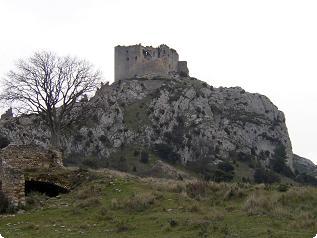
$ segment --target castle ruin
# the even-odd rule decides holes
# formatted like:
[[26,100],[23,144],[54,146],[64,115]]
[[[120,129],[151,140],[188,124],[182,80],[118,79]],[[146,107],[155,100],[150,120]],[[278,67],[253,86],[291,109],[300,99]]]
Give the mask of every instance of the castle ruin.
[[150,78],[157,77],[168,77],[174,75],[188,76],[189,71],[188,70],[186,61],[179,61],[179,56],[175,49],[170,48],[166,45],[160,45],[159,47],[155,48],[151,46],[143,46],[141,44],[137,45],[127,46],[115,46],[115,81],[139,77],[146,77]]
[[[9,145],[0,151],[0,189],[7,197],[12,207],[24,206],[26,202],[25,195],[29,186],[43,186],[44,183],[50,185],[51,190],[54,186],[62,191],[66,191],[68,189],[64,185],[60,184],[50,177],[50,173],[45,172],[45,180],[42,176],[41,178],[36,177],[42,175],[38,172],[44,169],[52,172],[55,169],[59,169],[63,168],[62,159],[62,155],[60,152],[53,150],[48,150],[38,146],[32,145]],[[28,173],[37,170],[36,175]]]

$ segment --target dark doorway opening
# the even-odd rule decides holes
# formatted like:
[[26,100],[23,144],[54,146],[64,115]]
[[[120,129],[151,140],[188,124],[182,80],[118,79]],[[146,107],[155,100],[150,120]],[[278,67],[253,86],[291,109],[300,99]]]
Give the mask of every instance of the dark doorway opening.
[[37,181],[29,180],[31,181],[25,181],[25,191],[26,195],[27,195],[32,192],[39,192],[44,194],[50,197],[54,197],[60,194],[67,193],[68,191],[68,190],[62,187],[52,183],[47,182]]

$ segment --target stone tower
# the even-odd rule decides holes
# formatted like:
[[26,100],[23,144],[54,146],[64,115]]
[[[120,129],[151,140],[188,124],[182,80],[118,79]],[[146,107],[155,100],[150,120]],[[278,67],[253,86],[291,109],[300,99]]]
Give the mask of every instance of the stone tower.
[[178,53],[174,49],[170,48],[166,45],[161,45],[156,48],[149,46],[144,46],[140,45],[124,46],[115,46],[115,81],[137,77],[141,77],[145,76],[152,77],[158,76],[165,77],[175,74],[179,74],[184,76],[188,75],[187,62],[185,61],[179,61]]

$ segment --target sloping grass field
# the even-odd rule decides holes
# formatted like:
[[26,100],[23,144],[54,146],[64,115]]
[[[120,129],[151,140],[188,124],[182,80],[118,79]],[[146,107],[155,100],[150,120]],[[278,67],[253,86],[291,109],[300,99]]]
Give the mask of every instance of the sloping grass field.
[[312,238],[317,232],[317,188],[275,185],[268,186],[233,183],[221,183],[207,182],[196,180],[182,181],[148,178],[141,178],[125,174],[105,170],[96,172],[85,172],[85,178],[69,193],[50,198],[35,192],[28,195],[27,204],[23,211],[13,215],[8,214],[0,216],[0,234],[6,238],[26,238],[43,237],[47,238],[68,237],[87,237],[91,238],[104,237],[114,238],[119,237],[176,237],[183,238],[202,237],[227,238],[231,237],[284,238]]

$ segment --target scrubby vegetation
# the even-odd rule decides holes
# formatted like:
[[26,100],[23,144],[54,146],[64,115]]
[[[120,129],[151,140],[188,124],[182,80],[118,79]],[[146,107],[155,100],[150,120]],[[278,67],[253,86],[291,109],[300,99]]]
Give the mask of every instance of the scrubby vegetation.
[[83,157],[83,155],[79,154],[71,154],[66,157],[65,158],[63,162],[65,166],[75,166],[83,168],[93,168],[91,169],[105,168],[109,166],[109,165],[108,161],[104,160],[104,159],[91,156],[92,157]]
[[160,159],[170,163],[175,164],[177,161],[178,163],[180,159],[178,154],[174,152],[172,146],[171,146],[167,144],[157,144],[152,147],[154,147],[153,150],[155,153]]
[[0,136],[0,149],[4,148],[10,144],[9,138],[8,140],[6,137],[5,137],[1,135]]
[[149,98],[145,97],[147,98],[145,98],[134,103],[130,105],[125,106],[121,105],[121,106],[125,113],[124,114],[124,120],[126,124],[127,127],[132,130],[136,131],[140,130],[143,126],[150,124],[150,123],[147,112],[148,108]]
[[314,177],[310,175],[308,175],[304,173],[302,174],[300,174],[296,176],[295,181],[296,181],[303,184],[317,186],[317,179]]
[[293,177],[294,175],[290,169],[286,164],[286,152],[285,147],[283,144],[279,144],[275,149],[274,151],[273,160],[271,160],[271,165],[272,169],[276,172],[284,175],[288,177]]
[[[70,193],[51,198],[35,193],[30,194],[27,200],[28,204],[24,213],[2,216],[0,220],[0,227],[1,233],[5,238],[18,237],[28,238],[35,237],[140,237],[199,237],[241,237],[312,238],[317,232],[317,189],[312,187],[302,187],[287,185],[253,185],[246,183],[220,183],[196,180],[180,181],[161,179],[135,177],[130,175],[113,171],[93,172],[85,171],[81,181]],[[231,169],[224,166],[225,170]],[[84,172],[78,171],[79,175]]]
[[280,180],[280,176],[279,178],[276,174],[269,170],[262,168],[256,168],[254,174],[254,181],[257,183],[261,183],[270,184],[281,181]]
[[235,168],[230,163],[225,161],[215,165],[213,165],[209,162],[208,158],[206,158],[200,161],[194,161],[187,163],[187,168],[193,171],[204,180],[206,181],[225,182],[233,181],[235,173]]

